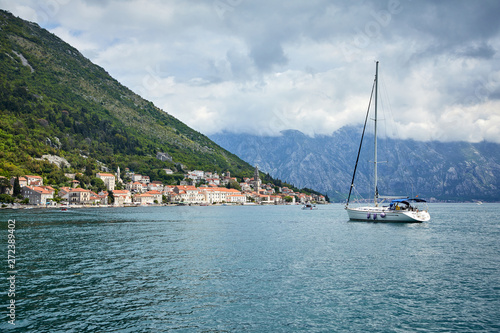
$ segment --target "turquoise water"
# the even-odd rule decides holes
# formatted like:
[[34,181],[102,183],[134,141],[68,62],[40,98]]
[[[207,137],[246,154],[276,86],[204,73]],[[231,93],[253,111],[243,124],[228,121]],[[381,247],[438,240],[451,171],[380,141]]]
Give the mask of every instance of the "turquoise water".
[[[158,207],[107,209],[75,209],[64,212],[53,210],[0,210],[0,253],[7,260],[8,219],[16,219],[16,259],[15,332],[28,332],[354,332],[500,332],[500,204],[434,204],[430,207],[432,220],[422,224],[393,224],[349,222],[341,205],[320,206],[317,211],[301,211],[300,206],[236,207]],[[2,301],[0,332],[10,331],[13,327],[8,321],[8,267],[5,259],[0,270]]]

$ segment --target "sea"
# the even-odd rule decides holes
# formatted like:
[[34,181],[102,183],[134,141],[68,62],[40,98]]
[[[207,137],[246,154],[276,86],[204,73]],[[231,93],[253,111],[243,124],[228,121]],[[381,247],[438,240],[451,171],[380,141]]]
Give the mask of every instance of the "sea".
[[341,204],[320,205],[317,210],[304,211],[300,206],[240,206],[111,208],[0,210],[1,297],[0,332],[304,332],[500,332],[500,204],[466,204],[429,204],[431,221],[417,224],[350,222]]

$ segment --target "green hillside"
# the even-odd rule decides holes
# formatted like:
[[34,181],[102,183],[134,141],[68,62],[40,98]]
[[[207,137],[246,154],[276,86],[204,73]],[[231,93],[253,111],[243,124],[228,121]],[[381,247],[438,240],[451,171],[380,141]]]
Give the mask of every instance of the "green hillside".
[[[0,11],[0,176],[8,177],[19,174],[33,173],[42,175],[57,184],[63,181],[63,170],[47,162],[35,160],[45,154],[57,155],[67,159],[72,166],[65,172],[77,172],[87,170],[88,175],[97,170],[101,162],[111,170],[130,168],[136,172],[148,175],[154,180],[162,180],[164,168],[173,168],[182,163],[186,168],[222,172],[228,170],[236,177],[251,177],[253,169],[250,165],[217,145],[201,133],[193,130],[175,118],[139,96],[115,80],[103,69],[93,64],[77,50],[54,35],[35,24],[20,19],[5,11]],[[155,158],[158,151],[168,153],[174,162],[162,162]]]

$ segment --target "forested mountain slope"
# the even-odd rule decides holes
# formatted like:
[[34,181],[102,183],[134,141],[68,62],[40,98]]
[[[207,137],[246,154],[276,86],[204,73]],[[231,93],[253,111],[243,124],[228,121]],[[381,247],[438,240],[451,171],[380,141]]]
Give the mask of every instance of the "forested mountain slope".
[[[61,177],[61,172],[57,172],[50,164],[36,160],[45,154],[62,156],[70,162],[72,171],[95,169],[102,163],[112,170],[129,168],[139,173],[150,175],[153,181],[162,175],[162,168],[183,164],[188,168],[222,172],[229,170],[235,176],[252,176],[253,167],[217,145],[204,135],[190,128],[175,118],[139,96],[114,79],[103,69],[89,61],[77,50],[46,30],[33,23],[22,20],[5,11],[0,11],[0,176],[28,173],[44,174],[48,177]],[[155,158],[157,152],[165,152],[172,157],[173,162],[162,162]]]

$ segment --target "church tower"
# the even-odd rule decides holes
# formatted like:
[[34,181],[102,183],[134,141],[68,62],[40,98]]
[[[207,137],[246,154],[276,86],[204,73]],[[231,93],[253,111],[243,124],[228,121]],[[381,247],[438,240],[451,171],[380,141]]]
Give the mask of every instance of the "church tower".
[[255,167],[254,176],[254,189],[258,194],[261,187],[261,179],[260,181],[258,166]]
[[116,175],[117,182],[120,182],[121,184],[122,181],[120,177],[120,168],[118,165]]

